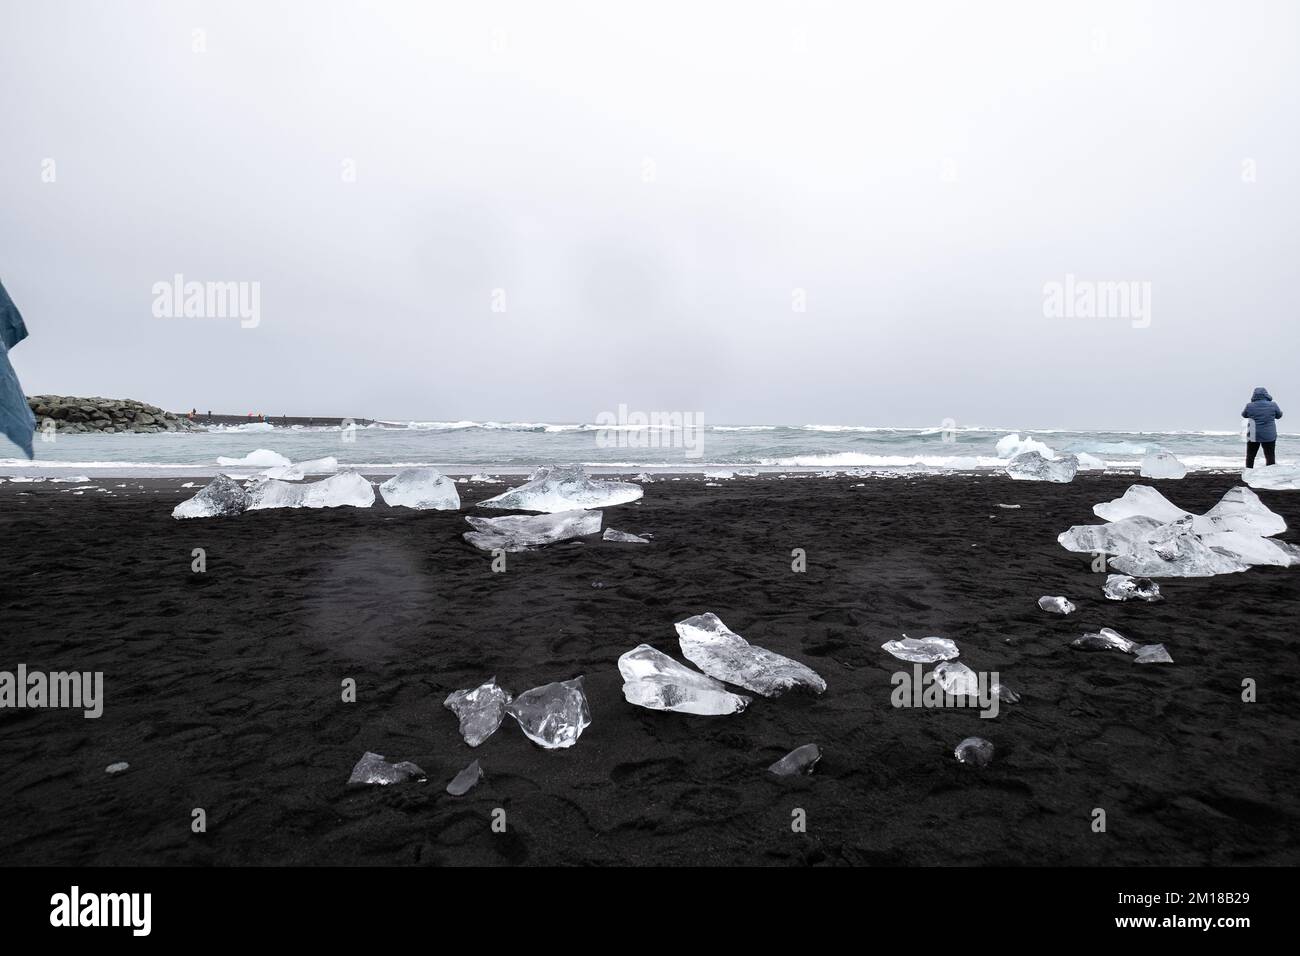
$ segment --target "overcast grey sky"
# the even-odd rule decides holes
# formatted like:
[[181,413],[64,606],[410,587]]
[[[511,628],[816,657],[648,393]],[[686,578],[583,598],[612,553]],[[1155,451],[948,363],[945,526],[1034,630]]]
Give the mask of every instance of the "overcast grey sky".
[[[77,2],[0,0],[5,51],[0,88],[0,273],[32,335],[10,355],[27,392],[129,396],[177,409],[454,420],[588,421],[623,402],[635,409],[699,411],[712,423],[974,424],[1232,429],[1253,385],[1268,385],[1284,407],[1300,404],[1298,311],[1300,20],[1295,2],[679,3]],[[154,317],[154,285],[180,273],[188,280],[260,283],[260,320]],[[1043,287],[1066,278],[1150,283],[1150,319],[1047,317]]]

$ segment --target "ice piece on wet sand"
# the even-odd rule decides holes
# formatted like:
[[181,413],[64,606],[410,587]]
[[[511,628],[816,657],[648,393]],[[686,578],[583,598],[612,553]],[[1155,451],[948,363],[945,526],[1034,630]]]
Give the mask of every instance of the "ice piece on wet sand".
[[276,452],[266,449],[258,449],[241,458],[218,457],[217,464],[223,466],[252,466],[261,467],[286,466],[291,464],[290,459]]
[[544,748],[551,749],[572,747],[591,721],[589,706],[583,690],[583,678],[580,676],[566,681],[547,684],[522,693],[507,706],[507,713],[514,717],[529,738]]
[[116,775],[125,772],[130,766],[128,762],[123,761],[121,762],[116,762],[107,766],[105,771],[110,775]]
[[998,503],[998,508],[1009,509],[1018,509],[1022,508],[1022,504],[1016,504]]
[[811,774],[814,767],[821,757],[821,753],[817,745],[811,743],[800,746],[768,767],[768,772],[780,777],[784,777]]
[[1144,664],[1149,663],[1173,663],[1172,658],[1163,644],[1139,645],[1135,650],[1135,656],[1134,663]]
[[1139,474],[1143,477],[1158,479],[1182,479],[1187,473],[1187,467],[1171,453],[1161,450],[1154,450],[1147,453],[1141,463]]
[[820,695],[826,688],[825,681],[814,671],[800,663],[761,647],[749,644],[744,638],[733,632],[713,613],[709,612],[675,623],[683,655],[707,674],[717,679],[746,689],[766,697],[779,696],[794,687],[807,687]]
[[1093,471],[1100,470],[1104,471],[1107,467],[1106,462],[1088,453],[1081,452],[1077,454],[1078,466],[1079,471],[1086,470]]
[[1150,602],[1158,601],[1163,599],[1157,583],[1148,578],[1116,574],[1112,574],[1107,577],[1103,590],[1104,595],[1107,599],[1120,601],[1134,599]]
[[1015,456],[1006,466],[1006,472],[1012,479],[1066,483],[1072,481],[1078,471],[1078,460],[1072,455],[1063,456],[1059,458],[1049,459],[1036,451],[1028,451]]
[[304,479],[306,474],[299,465],[292,464],[275,466],[267,469],[261,472],[261,477],[269,478],[288,481],[299,481]]
[[237,515],[247,509],[249,502],[247,493],[237,482],[225,475],[218,475],[193,497],[177,505],[171,515],[177,519],[215,517]]
[[998,697],[999,701],[1011,703],[1018,703],[1020,700],[1020,694],[998,681],[994,681],[989,691]]
[[606,528],[602,536],[602,540],[626,543],[637,543],[646,544],[650,543],[649,539],[633,534],[621,531],[611,528]]
[[1060,534],[1057,540],[1065,548],[1074,552],[1117,554],[1128,553],[1138,547],[1153,532],[1162,526],[1157,519],[1145,516],[1132,516],[1100,525],[1077,525]]
[[1130,547],[1127,552],[1110,559],[1109,565],[1119,572],[1135,576],[1158,577],[1176,576],[1189,577],[1203,577],[1246,570],[1250,565],[1236,556],[1214,549],[1192,530],[1192,515],[1160,526]]
[[735,478],[735,472],[730,470],[706,470],[703,474],[706,479],[717,480],[730,480]]
[[643,497],[643,489],[635,483],[590,479],[581,466],[543,466],[535,471],[528,482],[494,497],[478,503],[480,507],[540,512],[552,514],[580,509],[604,508],[631,502]]
[[1242,471],[1243,480],[1251,487],[1268,490],[1300,490],[1300,464],[1281,464],[1270,466],[1260,466]]
[[454,777],[452,781],[446,786],[446,792],[453,796],[461,796],[478,784],[483,777],[483,773],[479,760],[474,760]]
[[988,740],[977,737],[968,737],[960,742],[954,749],[954,757],[961,763],[981,767],[986,766],[991,763],[994,753],[994,745]]
[[667,655],[646,644],[642,644],[619,657],[618,666],[624,680],[623,693],[628,702],[645,708],[701,715],[722,715],[742,712],[749,703],[751,698],[729,692],[719,681],[686,667]]
[[448,695],[444,702],[444,706],[455,713],[460,721],[459,728],[462,736],[470,747],[477,747],[492,735],[498,728],[506,712],[506,707],[512,699],[510,694],[496,683],[494,677],[483,684],[471,689],[458,690]]
[[952,661],[946,661],[937,665],[934,669],[933,674],[935,682],[949,695],[974,697],[979,695],[979,684],[978,677],[974,671],[963,663]]
[[1286,567],[1300,564],[1300,547],[1249,532],[1237,531],[1224,531],[1200,534],[1200,539],[1204,544],[1218,551],[1227,552],[1244,563],[1251,566],[1268,565]]
[[1075,610],[1075,605],[1063,596],[1042,596],[1038,601],[1038,605],[1042,610],[1063,615],[1067,615]]
[[489,518],[467,516],[466,521],[476,530],[464,533],[464,539],[482,550],[500,549],[512,553],[600,532],[603,512],[579,510],[558,513],[522,516],[518,515]]
[[248,488],[249,510],[262,510],[284,508],[299,508],[370,507],[375,499],[374,489],[370,482],[356,471],[347,471],[319,481],[306,483],[291,483],[273,479],[259,480]]
[[1216,505],[1203,515],[1194,517],[1192,525],[1194,530],[1203,534],[1215,532],[1245,532],[1261,536],[1273,536],[1286,531],[1287,527],[1284,517],[1270,510],[1250,488],[1239,486],[1229,490]]
[[954,641],[939,637],[912,638],[905,636],[900,640],[891,640],[882,645],[882,648],[897,658],[911,662],[928,663],[956,658],[960,653]]
[[405,507],[420,510],[454,510],[460,508],[460,499],[454,483],[435,468],[420,467],[404,469],[382,483],[379,489],[384,501],[391,507]]
[[1188,517],[1190,513],[1176,506],[1155,489],[1149,486],[1131,485],[1121,497],[1108,502],[1098,504],[1093,507],[1093,512],[1099,517],[1112,522],[1135,516],[1142,516],[1153,519],[1162,524]]
[[1119,650],[1125,653],[1132,653],[1138,645],[1111,628],[1103,628],[1098,632],[1087,633],[1071,642],[1070,646],[1079,649],[1091,651],[1110,650]]
[[755,468],[741,468],[734,473],[739,477],[758,477],[759,473]]
[[386,761],[382,755],[367,751],[355,766],[349,779],[348,784],[369,784],[386,785],[403,782],[415,778],[424,779],[426,775],[416,764],[408,761],[394,764]]

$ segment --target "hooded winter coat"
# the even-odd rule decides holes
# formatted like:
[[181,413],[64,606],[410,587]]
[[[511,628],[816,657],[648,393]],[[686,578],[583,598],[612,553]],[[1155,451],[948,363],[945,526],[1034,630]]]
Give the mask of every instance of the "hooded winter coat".
[[1257,386],[1253,392],[1251,400],[1245,407],[1241,417],[1252,419],[1255,425],[1253,440],[1261,442],[1277,441],[1277,434],[1275,421],[1281,418],[1283,413],[1266,388]]

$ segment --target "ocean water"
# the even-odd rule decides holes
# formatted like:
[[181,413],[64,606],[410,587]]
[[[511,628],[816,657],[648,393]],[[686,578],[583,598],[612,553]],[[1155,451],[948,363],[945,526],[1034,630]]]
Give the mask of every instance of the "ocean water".
[[[709,425],[696,430],[584,424],[462,422],[395,422],[353,429],[241,425],[198,433],[71,435],[36,441],[36,461],[0,457],[0,475],[168,476],[213,474],[219,457],[240,458],[257,449],[271,449],[294,461],[333,456],[343,465],[374,471],[416,465],[433,465],[455,475],[477,472],[524,473],[541,464],[582,463],[594,471],[699,471],[707,468],[750,467],[765,471],[864,469],[881,473],[937,470],[982,471],[1003,468],[1010,454],[1005,445],[1000,455],[997,443],[1011,433],[1039,442],[1057,453],[1088,453],[1115,470],[1136,469],[1146,451],[1160,447],[1175,454],[1192,470],[1239,469],[1243,463],[1243,435],[1224,431],[1148,432],[1043,430],[1017,433],[1009,428],[902,428],[831,425]],[[1282,434],[1279,441],[1279,461],[1290,461],[1291,442],[1300,436]]]

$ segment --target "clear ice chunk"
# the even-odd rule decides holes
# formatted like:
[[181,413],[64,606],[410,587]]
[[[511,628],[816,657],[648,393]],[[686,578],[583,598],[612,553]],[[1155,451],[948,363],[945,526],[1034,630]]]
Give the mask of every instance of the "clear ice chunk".
[[1135,650],[1135,658],[1134,663],[1144,664],[1149,663],[1173,663],[1172,658],[1163,644],[1139,645]]
[[581,509],[604,508],[628,503],[640,499],[644,492],[639,485],[629,482],[590,479],[581,466],[544,466],[537,469],[526,483],[480,503],[480,507],[540,512],[553,514]]
[[1076,609],[1074,604],[1063,596],[1042,596],[1037,602],[1040,609],[1053,613],[1064,615],[1068,615]]
[[1190,513],[1176,506],[1155,489],[1149,486],[1131,485],[1121,497],[1108,502],[1098,504],[1093,507],[1094,514],[1107,521],[1115,522],[1135,516],[1141,516],[1154,519],[1161,525],[1187,517]]
[[1134,599],[1150,602],[1163,600],[1158,584],[1149,578],[1117,574],[1109,574],[1103,588],[1103,594],[1107,599],[1119,601]]
[[974,697],[979,695],[978,677],[974,671],[965,664],[955,661],[945,661],[935,666],[933,673],[935,681],[948,695]]
[[445,699],[444,706],[458,716],[460,733],[469,746],[478,747],[496,731],[504,718],[506,707],[513,699],[508,691],[498,685],[494,676],[487,682],[474,688],[454,691]]
[[239,514],[248,508],[249,501],[247,492],[235,481],[222,473],[215,477],[193,497],[177,505],[172,512],[173,518],[178,519],[230,516]]
[[1078,470],[1078,459],[1072,455],[1067,455],[1057,458],[1045,458],[1040,452],[1032,450],[1017,455],[1008,462],[1005,471],[1013,480],[1046,481],[1060,483],[1066,483],[1072,481]]
[[686,667],[667,655],[646,644],[642,644],[618,658],[618,668],[624,680],[623,693],[628,702],[641,707],[699,715],[722,715],[742,712],[750,702],[750,698],[729,692],[719,681]]
[[1138,645],[1115,630],[1110,628],[1103,628],[1098,632],[1087,633],[1071,642],[1070,646],[1079,649],[1091,651],[1114,650],[1119,650],[1125,653],[1133,653]]
[[1267,507],[1251,489],[1239,486],[1228,491],[1217,504],[1203,515],[1193,518],[1193,530],[1203,534],[1218,532],[1243,532],[1267,537],[1285,532],[1287,528],[1285,519]]
[[563,682],[555,682],[532,689],[521,694],[507,706],[507,711],[519,724],[526,736],[544,748],[555,749],[572,747],[591,721],[591,714],[583,688],[583,678],[580,676]]
[[1163,450],[1154,450],[1147,453],[1141,463],[1139,473],[1142,477],[1157,479],[1183,479],[1187,473],[1187,467],[1171,453]]
[[247,489],[249,500],[248,510],[261,510],[287,508],[371,507],[375,500],[374,486],[356,471],[347,471],[319,481],[299,484],[272,479],[260,480]]
[[650,544],[650,539],[630,533],[621,531],[611,528],[606,528],[602,536],[603,540],[616,542],[627,543]]
[[765,697],[778,696],[795,687],[806,687],[819,694],[826,689],[825,681],[813,670],[798,662],[761,647],[749,643],[741,636],[733,632],[713,613],[709,612],[675,623],[683,655],[711,677],[746,689]]
[[954,749],[954,756],[958,762],[975,766],[982,767],[989,765],[993,759],[994,751],[994,745],[986,739],[977,737],[968,737],[961,741]]
[[822,756],[817,744],[806,744],[797,748],[769,766],[768,772],[780,777],[784,777],[811,774],[815,766]]
[[446,787],[446,792],[453,796],[460,796],[465,794],[480,782],[484,775],[479,761],[476,759],[458,773]]
[[1300,547],[1249,532],[1237,531],[1224,531],[1200,534],[1202,543],[1217,551],[1226,552],[1249,566],[1260,566],[1267,565],[1288,567],[1300,564]]
[[1281,464],[1270,466],[1264,466],[1242,470],[1242,477],[1246,484],[1253,488],[1269,490],[1300,490],[1300,464]]
[[217,464],[223,466],[240,466],[247,467],[251,466],[264,468],[278,466],[286,466],[291,464],[290,459],[274,451],[267,449],[258,449],[241,458],[218,457]]
[[1077,525],[1060,534],[1057,540],[1067,550],[1084,553],[1124,554],[1138,548],[1152,532],[1161,527],[1161,522],[1151,517],[1136,515],[1099,525]]
[[454,482],[434,468],[421,467],[404,469],[382,483],[379,488],[380,494],[390,507],[403,507],[421,510],[457,510],[460,506],[460,499]]
[[1192,530],[1193,516],[1188,516],[1161,526],[1124,553],[1110,559],[1110,567],[1124,574],[1149,577],[1203,577],[1246,570],[1249,565],[1238,557],[1214,549]]
[[900,640],[891,640],[882,645],[882,648],[895,657],[907,661],[919,663],[931,663],[944,660],[950,660],[959,656],[959,649],[953,640],[937,637],[928,637],[917,639],[905,636]]
[[411,779],[425,779],[426,775],[416,764],[408,761],[394,764],[386,761],[382,755],[367,751],[356,764],[349,779],[348,784],[365,784],[386,785],[404,782]]
[[467,516],[466,521],[476,530],[464,533],[464,540],[483,550],[499,549],[512,553],[575,538],[599,533],[604,512],[598,510],[588,511],[580,509],[558,513],[523,516],[517,515],[489,518]]

